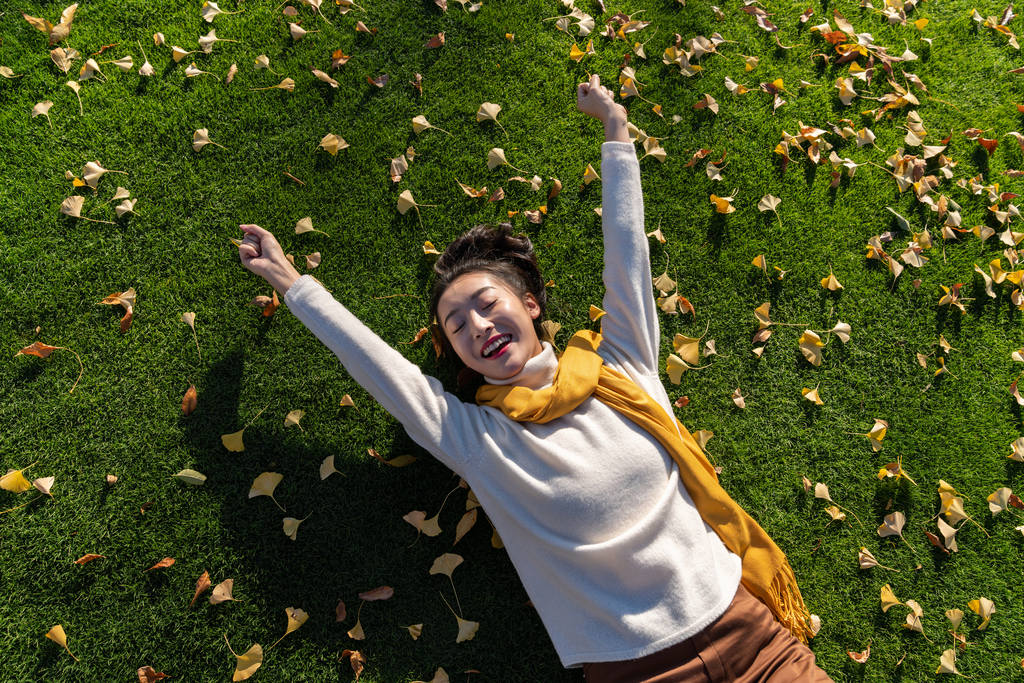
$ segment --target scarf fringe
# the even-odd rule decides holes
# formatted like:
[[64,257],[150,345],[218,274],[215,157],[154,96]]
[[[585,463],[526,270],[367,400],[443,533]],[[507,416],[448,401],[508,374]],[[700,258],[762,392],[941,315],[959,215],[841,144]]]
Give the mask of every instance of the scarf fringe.
[[[811,615],[805,605],[797,583],[795,575],[787,560],[776,574],[767,590],[767,594],[762,596],[755,593],[770,609],[778,622],[787,628],[797,639],[806,645],[810,638],[815,636],[810,624]],[[750,592],[751,586],[744,580],[744,585]]]

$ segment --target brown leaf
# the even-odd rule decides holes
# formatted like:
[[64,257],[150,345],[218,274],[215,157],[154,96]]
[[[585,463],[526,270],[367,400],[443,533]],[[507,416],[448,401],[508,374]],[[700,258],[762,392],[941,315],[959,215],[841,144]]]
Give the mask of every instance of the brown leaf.
[[674,405],[679,408],[683,408],[687,406],[690,401],[688,396],[682,396],[674,402]]
[[35,342],[30,345],[19,350],[15,355],[33,355],[44,359],[48,357],[52,351],[57,349],[60,347],[50,346],[39,342]]
[[144,571],[144,573],[150,571],[154,569],[170,567],[176,562],[174,558],[167,557],[157,563],[152,567]]
[[164,672],[157,672],[150,666],[145,666],[138,669],[137,672],[139,683],[152,683],[169,677]]
[[100,555],[96,554],[87,554],[75,561],[75,564],[79,565],[83,565],[94,560],[99,559],[105,559],[105,556]]
[[870,640],[867,647],[863,652],[858,652],[848,651],[847,653],[850,658],[855,662],[862,664],[866,663],[870,655]]
[[332,58],[331,69],[336,69],[345,64],[351,57],[351,55],[348,56],[344,55],[343,50],[339,49],[332,53]]
[[262,317],[271,317],[281,305],[277,295],[276,290],[272,294],[271,302],[263,307]]
[[389,75],[385,73],[374,80],[367,76],[367,81],[372,84],[379,88],[383,88],[387,84],[389,80]]
[[346,604],[340,600],[336,608],[336,622],[344,621],[347,615]]
[[993,154],[998,145],[998,141],[994,139],[986,139],[979,136],[977,140],[986,150],[990,155]]
[[368,601],[381,601],[386,600],[392,597],[394,593],[394,589],[389,586],[381,586],[381,587],[365,592],[359,594],[360,599]]
[[197,403],[197,391],[193,384],[189,388],[186,392],[183,397],[181,405],[182,412],[186,416],[190,415],[196,407]]
[[192,606],[200,594],[204,592],[210,588],[211,584],[209,577],[208,571],[204,571],[200,578],[197,581],[195,589],[195,593],[193,598],[189,605],[189,609]]
[[340,661],[346,657],[349,657],[350,663],[351,666],[355,675],[355,680],[358,681],[367,661],[367,657],[359,651],[354,651],[346,649],[342,653]]
[[457,544],[468,531],[474,526],[477,521],[478,514],[476,509],[472,509],[464,514],[457,526],[455,539],[453,545]]
[[140,512],[143,514],[153,506],[155,504],[151,501],[146,501],[148,502],[143,503],[141,507],[140,508]]
[[435,36],[431,37],[428,42],[424,44],[424,48],[431,49],[437,48],[445,44],[445,39],[444,32],[441,32]]
[[129,307],[120,322],[119,330],[122,335],[126,333],[131,326],[133,319],[133,308]]
[[413,81],[409,81],[422,95],[422,74],[416,73]]
[[927,538],[934,546],[938,548],[943,552],[948,555],[950,551],[945,548],[942,540],[936,535],[925,530],[925,534]]

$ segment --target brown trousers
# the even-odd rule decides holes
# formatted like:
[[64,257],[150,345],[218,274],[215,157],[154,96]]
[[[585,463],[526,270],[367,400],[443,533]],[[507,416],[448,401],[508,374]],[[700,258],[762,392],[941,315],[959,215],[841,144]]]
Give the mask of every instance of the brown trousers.
[[626,661],[584,664],[585,681],[590,683],[831,683],[832,679],[816,665],[813,652],[776,621],[767,607],[755,598],[741,585],[729,608],[717,621],[683,642],[639,659]]

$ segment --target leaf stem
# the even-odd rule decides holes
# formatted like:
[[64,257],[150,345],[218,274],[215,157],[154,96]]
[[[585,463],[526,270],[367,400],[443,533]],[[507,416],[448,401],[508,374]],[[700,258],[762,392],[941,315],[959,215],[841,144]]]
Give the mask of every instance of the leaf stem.
[[23,504],[7,510],[0,512],[0,515],[8,513],[26,506],[39,499],[43,497],[42,494]]

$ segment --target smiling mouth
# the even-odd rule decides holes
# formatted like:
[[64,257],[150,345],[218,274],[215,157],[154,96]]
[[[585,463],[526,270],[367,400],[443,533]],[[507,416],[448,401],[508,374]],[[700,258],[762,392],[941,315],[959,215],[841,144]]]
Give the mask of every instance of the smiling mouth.
[[487,358],[492,356],[501,349],[511,342],[512,336],[509,334],[503,334],[491,341],[481,352],[481,356]]

